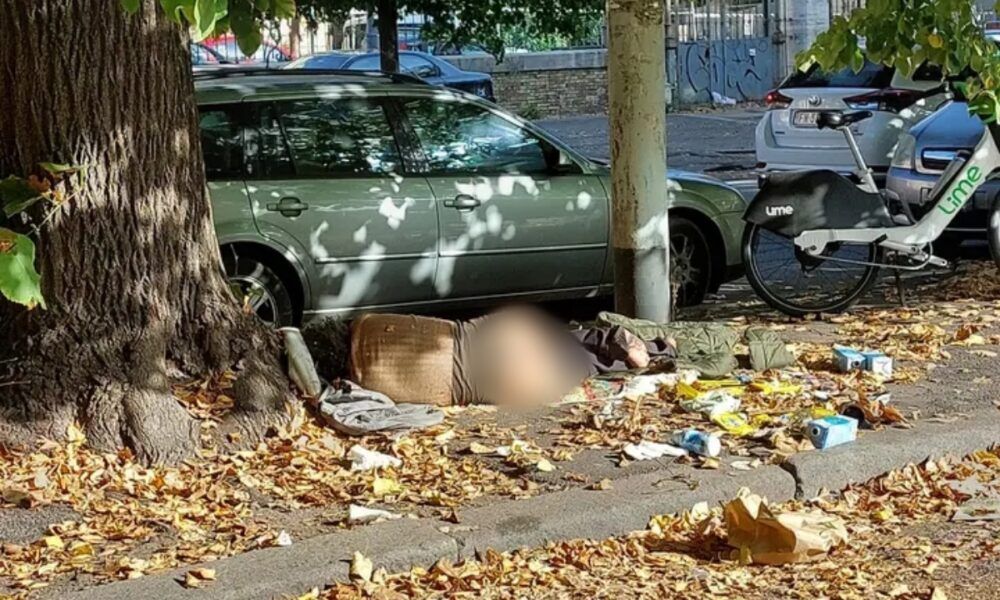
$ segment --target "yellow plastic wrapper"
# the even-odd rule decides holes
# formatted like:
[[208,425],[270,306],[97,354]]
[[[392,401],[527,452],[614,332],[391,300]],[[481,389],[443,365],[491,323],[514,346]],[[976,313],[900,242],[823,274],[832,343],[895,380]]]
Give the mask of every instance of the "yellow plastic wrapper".
[[752,424],[744,414],[736,413],[722,413],[711,417],[712,421],[724,429],[728,434],[738,437],[743,437],[755,434],[759,427]]
[[786,382],[776,381],[760,381],[749,384],[753,390],[761,392],[768,395],[796,395],[802,392],[803,386]]
[[823,558],[833,548],[848,542],[848,535],[844,522],[839,518],[820,511],[775,513],[768,507],[766,499],[751,493],[745,488],[723,508],[730,545],[737,549],[740,561],[745,564],[762,564],[775,565],[808,561]]

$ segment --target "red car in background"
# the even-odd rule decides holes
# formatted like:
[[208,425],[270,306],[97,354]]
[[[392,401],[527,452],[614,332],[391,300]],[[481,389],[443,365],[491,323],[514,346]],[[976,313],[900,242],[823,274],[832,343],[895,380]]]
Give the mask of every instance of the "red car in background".
[[227,61],[238,64],[255,64],[267,67],[280,67],[292,60],[290,51],[265,41],[252,56],[247,56],[242,52],[233,36],[228,35],[202,41],[203,45],[213,50]]

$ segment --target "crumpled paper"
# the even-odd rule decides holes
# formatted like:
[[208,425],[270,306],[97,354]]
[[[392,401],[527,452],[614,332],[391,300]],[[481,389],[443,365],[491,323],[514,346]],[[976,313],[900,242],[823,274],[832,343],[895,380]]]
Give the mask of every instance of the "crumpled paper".
[[627,457],[637,461],[657,459],[665,456],[674,457],[681,457],[689,455],[686,450],[670,445],[644,440],[637,444],[628,444],[623,448],[623,452]]
[[832,548],[848,542],[848,535],[844,522],[839,518],[820,511],[775,513],[769,508],[765,499],[744,488],[738,493],[737,498],[724,505],[724,513],[728,534],[728,543],[738,550],[740,562],[773,565],[810,561],[824,557]]
[[373,470],[373,469],[389,467],[401,467],[402,461],[398,458],[367,449],[359,445],[352,446],[348,453],[348,457],[351,461],[351,472]]

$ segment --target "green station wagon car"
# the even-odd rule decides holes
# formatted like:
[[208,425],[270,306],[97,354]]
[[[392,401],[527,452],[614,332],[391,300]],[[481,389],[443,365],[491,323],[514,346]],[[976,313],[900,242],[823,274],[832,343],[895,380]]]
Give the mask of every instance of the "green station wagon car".
[[[584,157],[539,128],[475,96],[431,86],[405,76],[354,72],[280,71],[260,72],[232,70],[195,76],[205,160],[216,225],[227,272],[263,320],[283,326],[324,316],[374,310],[432,312],[467,304],[594,297],[612,292],[614,278],[609,241],[609,168]],[[706,177],[671,172],[671,239],[681,304],[696,304],[727,279],[739,274],[743,198],[734,190]]]

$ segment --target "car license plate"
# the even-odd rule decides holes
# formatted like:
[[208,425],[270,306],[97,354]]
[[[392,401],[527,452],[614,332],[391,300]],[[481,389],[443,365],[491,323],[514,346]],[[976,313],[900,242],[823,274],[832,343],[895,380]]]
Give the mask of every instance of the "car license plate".
[[796,111],[793,118],[793,123],[796,127],[813,128],[817,128],[818,118],[822,111]]

